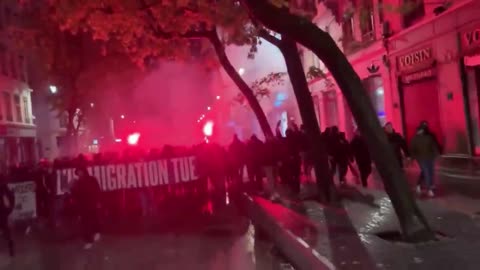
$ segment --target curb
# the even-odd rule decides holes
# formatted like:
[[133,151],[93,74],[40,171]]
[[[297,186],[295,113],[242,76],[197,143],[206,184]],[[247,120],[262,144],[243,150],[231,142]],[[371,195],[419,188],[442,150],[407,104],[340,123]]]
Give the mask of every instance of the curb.
[[300,270],[333,270],[337,268],[326,258],[318,253],[315,249],[311,247],[302,239],[294,235],[291,231],[284,227],[255,203],[252,197],[246,194],[242,194],[240,197],[240,202],[246,211],[248,216],[252,219],[253,223],[262,229],[271,239],[277,247],[290,261],[294,265]]
[[469,180],[480,180],[480,175],[462,174],[460,173],[450,172],[442,170],[438,170],[437,173],[440,175],[446,176],[447,177],[460,179]]

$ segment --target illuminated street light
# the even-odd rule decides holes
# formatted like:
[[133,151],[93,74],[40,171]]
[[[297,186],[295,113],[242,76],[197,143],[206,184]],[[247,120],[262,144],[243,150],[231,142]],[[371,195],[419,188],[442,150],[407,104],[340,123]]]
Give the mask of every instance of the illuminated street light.
[[217,94],[216,99],[219,100],[220,98],[219,94],[218,96]]
[[245,73],[245,69],[244,68],[240,68],[238,71],[239,75],[241,76]]
[[125,115],[121,115],[120,118],[123,119],[125,118]]
[[207,110],[210,111],[211,109],[210,105],[209,107],[208,105]]
[[53,85],[50,85],[49,87],[50,91],[52,94],[56,94],[58,91],[57,87]]
[[90,103],[90,107],[94,108],[92,107],[94,107],[94,103]]

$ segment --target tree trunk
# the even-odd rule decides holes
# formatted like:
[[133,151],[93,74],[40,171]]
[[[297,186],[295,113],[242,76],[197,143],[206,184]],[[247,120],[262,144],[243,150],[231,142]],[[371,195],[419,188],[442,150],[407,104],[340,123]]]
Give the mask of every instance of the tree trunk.
[[226,72],[237,86],[242,93],[245,97],[254,113],[266,138],[273,137],[273,133],[266,116],[257,99],[251,88],[250,88],[238,73],[229,60],[225,52],[225,49],[215,30],[208,38],[212,44],[219,60]]
[[[321,131],[317,119],[314,105],[305,74],[295,41],[284,37],[280,40],[272,36],[266,40],[279,48],[284,57],[287,69],[301,116],[311,148],[309,151],[314,163],[314,167],[320,200],[324,202],[330,202],[332,198],[333,186],[333,177],[330,170],[328,157],[325,145],[321,137]],[[267,38],[263,34],[262,37]]]
[[300,43],[311,50],[319,57],[329,70],[339,86],[348,104],[360,130],[366,139],[371,155],[382,178],[386,191],[390,198],[400,223],[402,232],[405,240],[410,241],[430,240],[434,238],[432,231],[426,220],[416,204],[403,171],[398,162],[377,117],[376,113],[360,79],[346,57],[330,36],[308,20],[290,13],[288,9],[275,7],[265,0],[243,0],[252,15],[267,27]]

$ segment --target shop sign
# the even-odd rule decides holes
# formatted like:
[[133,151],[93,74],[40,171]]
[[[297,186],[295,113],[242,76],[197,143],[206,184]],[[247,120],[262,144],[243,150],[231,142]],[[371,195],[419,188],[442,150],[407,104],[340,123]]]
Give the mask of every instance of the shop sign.
[[461,42],[462,50],[464,54],[468,54],[475,50],[480,48],[480,27],[476,27],[478,28],[461,33]]
[[435,76],[435,70],[434,68],[431,68],[408,74],[401,77],[402,83],[407,84],[413,83],[413,82],[425,79],[430,78]]
[[399,56],[397,59],[397,67],[399,72],[409,71],[427,67],[432,65],[434,61],[433,52],[432,47],[427,47],[422,49],[414,51],[405,55]]

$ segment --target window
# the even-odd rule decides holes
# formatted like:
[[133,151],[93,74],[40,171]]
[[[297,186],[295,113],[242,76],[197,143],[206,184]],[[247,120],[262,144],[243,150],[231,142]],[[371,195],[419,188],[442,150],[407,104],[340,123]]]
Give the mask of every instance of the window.
[[23,109],[25,121],[26,122],[24,123],[31,124],[31,119],[30,115],[28,98],[29,97],[25,96],[22,99],[23,105]]
[[17,77],[17,70],[15,61],[15,57],[12,55],[10,55],[10,75],[14,78],[16,79]]
[[11,100],[11,96],[9,93],[5,92],[4,91],[3,96],[5,108],[5,112],[6,120],[9,121],[13,121],[12,106]]
[[20,100],[20,96],[17,94],[15,94],[14,97],[14,101],[16,117],[16,121],[21,123],[22,122],[23,122],[22,112]]
[[407,10],[406,14],[404,16],[404,27],[408,27],[412,25],[419,20],[425,16],[425,8],[424,1],[422,0],[404,0],[405,10]]
[[372,0],[364,0],[360,12],[360,25],[362,37],[362,41],[370,41],[374,39],[375,38],[374,29],[374,13],[373,4]]
[[354,40],[354,33],[353,35],[354,23],[353,16],[352,16],[344,21],[342,25],[343,35],[342,42],[343,40],[344,46]]

